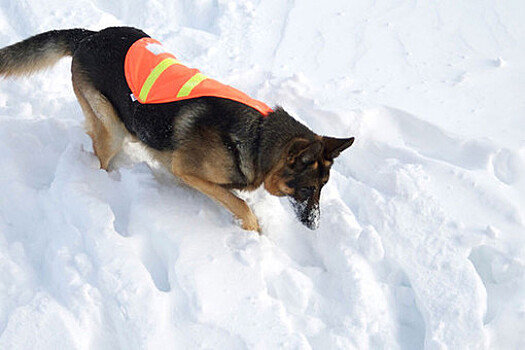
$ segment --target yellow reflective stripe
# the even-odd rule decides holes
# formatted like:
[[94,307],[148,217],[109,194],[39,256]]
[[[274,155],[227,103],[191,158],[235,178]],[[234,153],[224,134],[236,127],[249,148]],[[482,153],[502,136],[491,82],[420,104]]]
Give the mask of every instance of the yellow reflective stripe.
[[185,97],[189,95],[194,88],[204,80],[208,77],[199,72],[192,76],[180,89],[177,95],[177,97]]
[[147,97],[153,85],[160,75],[169,67],[174,64],[180,64],[180,62],[173,58],[166,58],[159,63],[151,72],[148,76],[142,87],[140,92],[139,97],[141,101],[146,102]]

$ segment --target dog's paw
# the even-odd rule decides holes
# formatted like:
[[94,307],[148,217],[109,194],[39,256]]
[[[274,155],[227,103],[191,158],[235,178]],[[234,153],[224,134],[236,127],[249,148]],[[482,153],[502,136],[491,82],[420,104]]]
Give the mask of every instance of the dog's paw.
[[256,231],[260,234],[261,233],[261,229],[258,223],[256,216],[252,213],[246,217],[241,219],[242,223],[241,227],[246,230],[251,231]]

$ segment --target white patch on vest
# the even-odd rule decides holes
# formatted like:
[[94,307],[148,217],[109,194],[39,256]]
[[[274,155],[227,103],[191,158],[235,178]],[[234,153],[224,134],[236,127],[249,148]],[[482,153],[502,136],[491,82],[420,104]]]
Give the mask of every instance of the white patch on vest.
[[133,102],[137,101],[137,99],[132,92],[130,95],[130,97]]
[[167,52],[165,48],[162,45],[154,43],[151,43],[146,46],[146,49],[153,53],[153,54],[158,55]]

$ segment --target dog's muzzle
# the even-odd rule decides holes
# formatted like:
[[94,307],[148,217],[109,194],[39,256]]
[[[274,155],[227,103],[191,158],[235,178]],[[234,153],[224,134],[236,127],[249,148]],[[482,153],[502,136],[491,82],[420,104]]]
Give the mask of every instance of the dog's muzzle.
[[290,202],[293,208],[298,219],[307,227],[312,230],[316,230],[319,226],[320,212],[319,203],[310,201],[299,202],[292,198],[290,198]]

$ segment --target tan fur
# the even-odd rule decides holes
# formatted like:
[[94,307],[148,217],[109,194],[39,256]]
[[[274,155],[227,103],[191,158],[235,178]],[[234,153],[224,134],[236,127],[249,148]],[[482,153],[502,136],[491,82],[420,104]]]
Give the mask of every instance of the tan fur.
[[56,64],[59,60],[65,56],[65,54],[50,52],[43,57],[38,60],[32,60],[24,65],[19,65],[10,67],[10,69],[3,74],[6,76],[15,76],[17,77],[28,76],[36,72],[50,67]]
[[[186,184],[207,195],[220,203],[242,221],[242,228],[246,230],[261,231],[257,219],[245,201],[237,197],[229,190],[221,186],[218,182],[224,181],[220,169],[216,169],[212,172],[212,158],[205,160],[202,165],[196,166],[187,160],[195,155],[190,152],[186,153],[182,148],[173,152],[172,171],[174,175],[182,179]],[[207,169],[201,173],[199,169]],[[218,176],[214,178],[216,171]]]
[[107,170],[113,157],[122,149],[124,138],[127,133],[114,108],[110,102],[88,81],[84,77],[77,65],[73,62],[72,73],[73,89],[86,118],[86,126],[88,135],[92,138],[94,151],[100,161],[101,168]]
[[50,43],[43,47],[40,55],[36,55],[31,52],[25,52],[19,49],[22,45],[18,43],[0,50],[0,62],[2,62],[2,66],[0,68],[0,75],[7,77],[13,76],[16,77],[28,76],[36,72],[52,66],[62,58],[70,53],[66,47],[56,43]]
[[[223,144],[219,134],[213,130],[201,130],[201,132],[192,139],[179,146],[177,150],[177,158],[179,162],[183,163],[186,173],[197,176],[205,180],[218,184],[230,184],[229,171],[234,166],[233,161],[225,148],[220,146]],[[221,165],[219,168],[217,164]]]
[[282,174],[283,170],[286,166],[286,159],[282,158],[272,170],[268,174],[264,181],[264,188],[271,194],[277,196],[283,196],[293,194],[294,190],[286,185],[286,181],[290,179],[283,178]]

